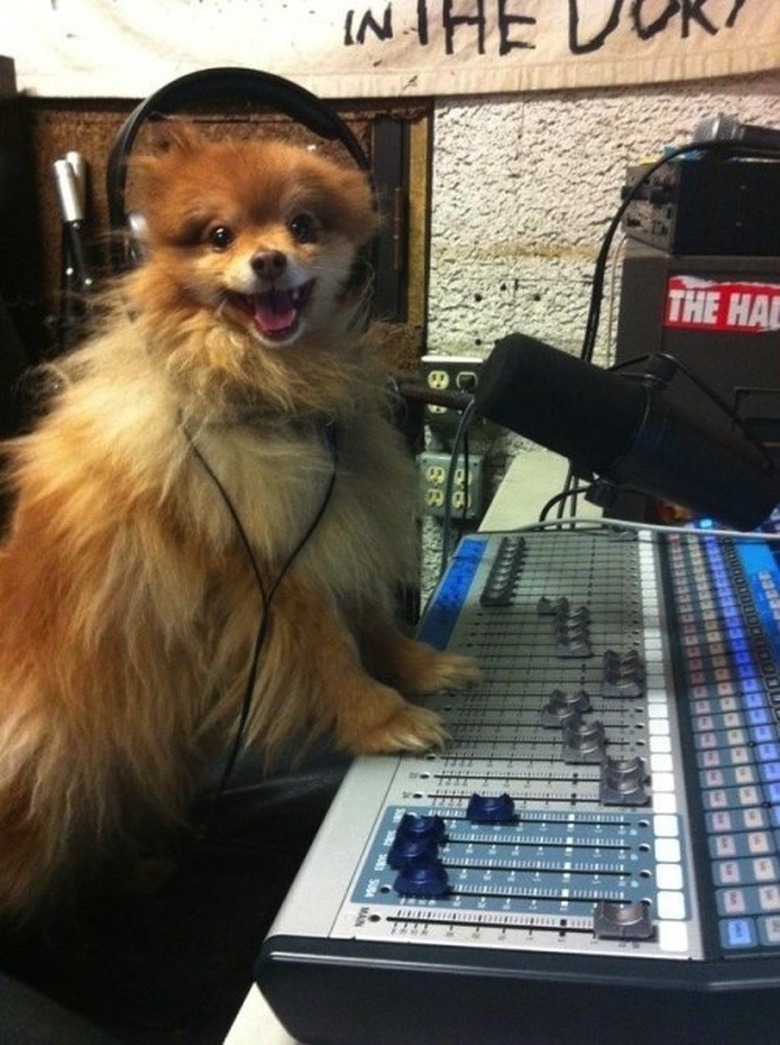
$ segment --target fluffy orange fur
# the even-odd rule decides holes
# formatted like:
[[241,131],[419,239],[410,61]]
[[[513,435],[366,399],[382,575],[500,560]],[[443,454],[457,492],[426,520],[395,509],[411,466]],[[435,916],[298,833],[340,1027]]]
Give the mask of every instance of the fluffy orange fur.
[[[172,130],[167,151],[137,159],[133,174],[147,226],[147,260],[118,286],[99,332],[56,368],[57,390],[35,430],[4,448],[16,507],[0,556],[0,911],[26,914],[97,859],[154,825],[180,824],[205,763],[230,744],[236,728],[260,618],[270,614],[245,739],[272,754],[293,739],[331,731],[341,749],[354,753],[426,748],[445,737],[437,716],[403,696],[467,684],[477,674],[473,662],[405,638],[393,624],[393,593],[416,576],[412,465],[386,413],[381,367],[351,323],[360,304],[345,287],[358,250],[377,229],[371,194],[362,175],[306,150],[272,141],[207,143],[184,125]],[[262,580],[263,598],[235,524],[203,461],[220,479],[245,528]],[[335,484],[319,525],[285,571],[286,565],[325,500],[335,466]],[[322,433],[326,421],[336,425],[337,463]]]

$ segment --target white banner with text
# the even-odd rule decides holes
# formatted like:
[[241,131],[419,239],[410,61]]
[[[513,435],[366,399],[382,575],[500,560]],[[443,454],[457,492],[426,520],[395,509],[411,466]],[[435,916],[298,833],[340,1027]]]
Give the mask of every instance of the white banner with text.
[[327,98],[392,98],[608,87],[750,74],[780,67],[780,2],[776,0],[391,0],[284,0],[23,0],[0,0],[0,52],[15,59],[18,88],[49,97],[143,97],[176,77],[204,66],[245,66],[277,73]]

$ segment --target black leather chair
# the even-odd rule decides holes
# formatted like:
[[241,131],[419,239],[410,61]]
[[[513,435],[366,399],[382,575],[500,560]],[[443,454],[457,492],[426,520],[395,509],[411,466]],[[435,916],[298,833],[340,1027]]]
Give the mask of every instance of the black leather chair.
[[[0,932],[0,1042],[96,1045],[120,1042],[124,1045],[215,1045],[222,1042],[252,983],[252,966],[267,930],[308,849],[346,768],[346,760],[323,750],[300,767],[265,778],[259,759],[248,757],[240,763],[210,817],[208,835],[186,834],[180,838],[167,875],[147,893],[114,890],[85,897],[75,908],[59,912],[40,922]],[[193,808],[192,823],[197,825],[212,802],[214,780],[209,780]]]

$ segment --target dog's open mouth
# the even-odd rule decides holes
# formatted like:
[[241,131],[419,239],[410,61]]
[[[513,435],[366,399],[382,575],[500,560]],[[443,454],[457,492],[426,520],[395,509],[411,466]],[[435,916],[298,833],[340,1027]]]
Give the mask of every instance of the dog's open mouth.
[[249,314],[259,334],[266,339],[283,341],[294,334],[299,324],[301,316],[311,295],[313,280],[298,287],[283,289],[274,288],[252,295],[233,293],[229,294],[229,300]]

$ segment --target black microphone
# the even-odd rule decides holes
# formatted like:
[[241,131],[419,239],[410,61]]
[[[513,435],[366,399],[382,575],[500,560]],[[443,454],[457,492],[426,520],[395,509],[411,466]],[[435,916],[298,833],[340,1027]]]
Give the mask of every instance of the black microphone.
[[693,138],[695,142],[704,142],[713,141],[732,142],[742,147],[774,151],[780,150],[780,130],[756,125],[744,124],[725,114],[721,114],[701,120],[694,130]]
[[481,370],[475,392],[476,412],[570,459],[576,475],[587,478],[600,477],[617,486],[630,486],[653,497],[692,509],[737,529],[753,529],[765,520],[780,501],[780,478],[752,443],[732,431],[718,429],[676,406],[645,382],[597,367],[525,335],[515,334],[499,340]]

